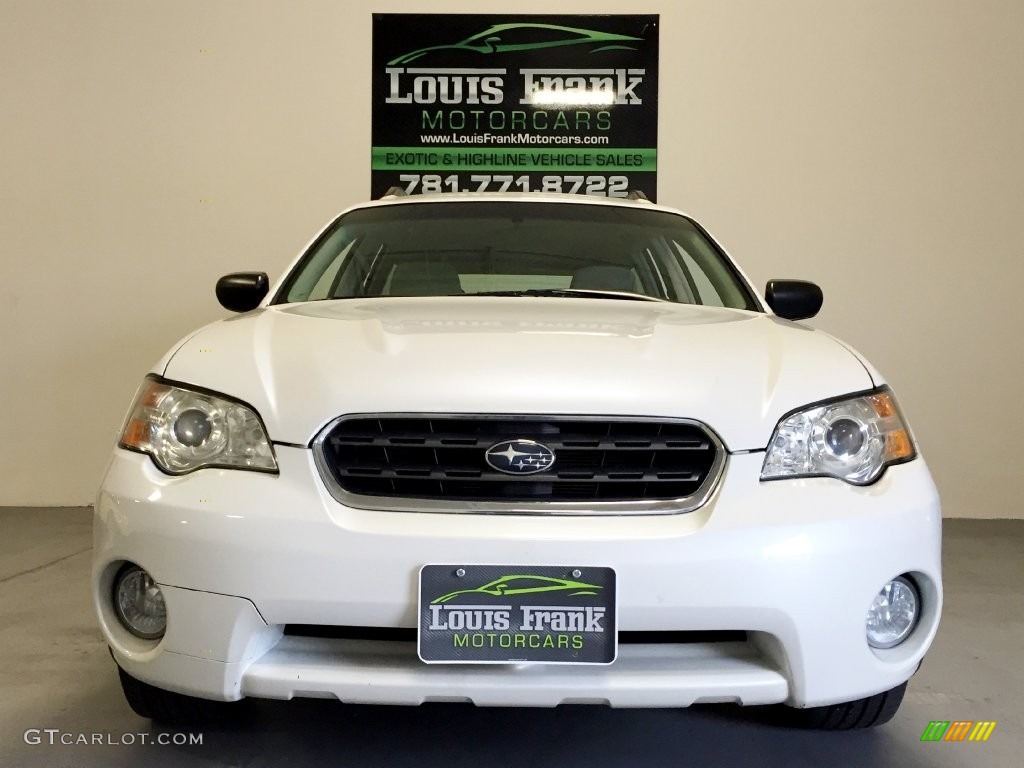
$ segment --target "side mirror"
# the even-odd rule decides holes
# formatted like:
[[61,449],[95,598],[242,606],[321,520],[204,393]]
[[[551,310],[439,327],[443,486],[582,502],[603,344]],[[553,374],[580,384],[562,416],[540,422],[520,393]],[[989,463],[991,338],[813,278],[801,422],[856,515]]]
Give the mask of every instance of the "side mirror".
[[780,317],[790,320],[799,320],[814,317],[820,310],[823,303],[823,294],[821,288],[814,283],[800,280],[787,280],[775,279],[767,282],[765,294],[765,299],[770,308]]
[[267,274],[262,272],[239,272],[226,275],[218,280],[216,286],[216,295],[220,304],[227,309],[234,312],[246,312],[257,308],[269,290],[269,280]]

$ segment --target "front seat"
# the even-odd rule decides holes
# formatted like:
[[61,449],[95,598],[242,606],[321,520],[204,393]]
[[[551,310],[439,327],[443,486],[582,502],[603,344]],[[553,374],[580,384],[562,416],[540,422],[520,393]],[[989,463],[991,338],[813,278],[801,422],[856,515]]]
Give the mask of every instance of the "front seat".
[[641,290],[637,276],[633,269],[624,266],[610,265],[591,265],[577,270],[572,277],[570,288],[575,289],[628,292],[637,293]]
[[441,262],[403,262],[395,265],[391,275],[388,296],[425,296],[462,294],[463,291],[457,270],[451,265]]

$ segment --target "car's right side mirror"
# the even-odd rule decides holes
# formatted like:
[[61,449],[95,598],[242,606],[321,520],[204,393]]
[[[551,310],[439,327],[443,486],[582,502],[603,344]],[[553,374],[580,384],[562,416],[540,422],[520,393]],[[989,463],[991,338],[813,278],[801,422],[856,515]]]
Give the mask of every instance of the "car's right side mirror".
[[240,272],[226,275],[220,278],[216,285],[216,296],[222,306],[234,312],[247,312],[259,306],[269,289],[269,281],[267,273],[257,272]]
[[821,288],[813,282],[797,280],[776,279],[769,280],[766,286],[765,297],[766,302],[777,316],[790,320],[799,320],[814,317],[819,311],[823,303],[823,294]]

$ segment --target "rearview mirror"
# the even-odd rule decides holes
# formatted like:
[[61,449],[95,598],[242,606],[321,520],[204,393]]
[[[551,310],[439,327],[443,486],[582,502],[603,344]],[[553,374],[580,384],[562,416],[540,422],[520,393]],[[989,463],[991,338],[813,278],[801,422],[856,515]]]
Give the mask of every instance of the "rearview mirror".
[[820,310],[823,303],[823,294],[821,288],[813,282],[794,280],[775,279],[767,282],[765,294],[765,299],[770,308],[780,317],[790,320],[799,320],[814,317]]
[[227,309],[234,312],[247,312],[259,306],[269,289],[269,280],[267,274],[262,272],[239,272],[226,275],[218,280],[216,286],[216,295],[220,304]]

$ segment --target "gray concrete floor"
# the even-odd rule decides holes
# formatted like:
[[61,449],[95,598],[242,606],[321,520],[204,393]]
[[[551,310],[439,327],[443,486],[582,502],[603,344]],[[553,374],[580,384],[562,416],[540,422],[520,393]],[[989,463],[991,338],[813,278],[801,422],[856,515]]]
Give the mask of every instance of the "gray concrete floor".
[[[617,710],[579,706],[545,710],[481,709],[458,705],[432,705],[416,708],[346,706],[330,701],[261,702],[255,722],[235,730],[203,731],[201,745],[184,746],[141,744],[142,739],[176,735],[135,716],[124,703],[113,667],[93,618],[88,589],[91,513],[88,509],[7,509],[0,509],[0,766],[110,766],[123,765],[276,766],[280,765],[395,766],[590,766],[862,766],[869,768],[936,766],[1021,766],[1024,720],[1022,701],[1024,634],[1024,521],[946,521],[944,566],[947,601],[939,636],[892,724],[870,731],[839,733],[799,732],[767,726],[749,711],[730,707],[701,707],[680,711]],[[930,720],[997,720],[997,725],[988,743],[922,743],[919,738]],[[60,729],[54,740],[96,735],[112,744],[50,745],[45,731],[39,744],[27,744],[24,735],[27,729]]]

